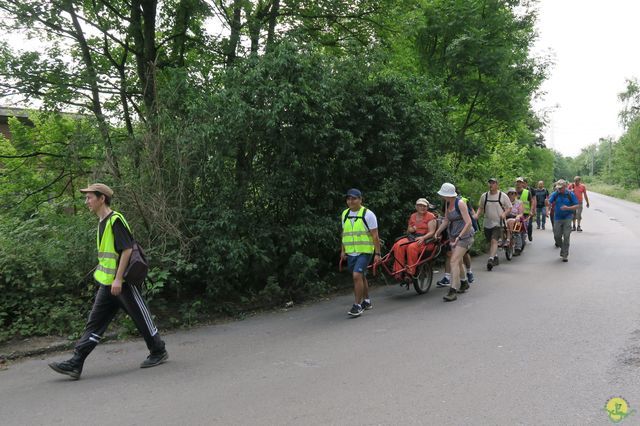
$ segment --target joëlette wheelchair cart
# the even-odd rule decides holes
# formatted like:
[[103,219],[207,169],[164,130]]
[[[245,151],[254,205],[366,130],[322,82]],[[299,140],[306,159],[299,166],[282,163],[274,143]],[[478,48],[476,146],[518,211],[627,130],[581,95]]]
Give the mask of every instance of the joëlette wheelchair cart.
[[[380,276],[384,280],[385,284],[389,285],[389,279],[392,279],[407,289],[412,286],[418,294],[425,294],[430,290],[433,280],[433,261],[441,254],[443,246],[449,242],[432,239],[426,239],[423,244],[416,263],[412,264],[406,264],[405,260],[398,260],[399,265],[394,272],[394,265],[396,261],[393,250],[388,251],[378,262],[374,262],[367,267],[372,271],[372,276],[376,277]],[[402,245],[417,244],[417,242],[410,240]],[[340,269],[342,272],[344,262],[340,260]],[[407,236],[403,236],[396,239],[396,242],[406,237]]]

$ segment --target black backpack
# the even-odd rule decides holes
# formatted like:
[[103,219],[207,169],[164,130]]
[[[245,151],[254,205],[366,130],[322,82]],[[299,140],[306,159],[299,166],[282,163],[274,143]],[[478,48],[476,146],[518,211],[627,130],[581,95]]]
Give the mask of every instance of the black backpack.
[[486,192],[483,194],[485,198],[484,204],[483,206],[483,210],[485,213],[486,215],[486,207],[488,202],[498,202],[503,212],[506,211],[501,203],[501,199],[503,192],[501,191],[499,191],[499,199],[497,200],[488,200],[488,192]]

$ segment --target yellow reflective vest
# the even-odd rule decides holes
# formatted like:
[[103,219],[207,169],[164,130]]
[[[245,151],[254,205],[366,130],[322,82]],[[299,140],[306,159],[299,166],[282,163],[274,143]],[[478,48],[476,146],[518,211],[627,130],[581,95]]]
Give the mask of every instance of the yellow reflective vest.
[[129,225],[120,213],[113,211],[105,226],[102,238],[100,238],[100,229],[98,226],[97,237],[98,259],[98,265],[94,273],[94,279],[99,283],[103,285],[111,285],[115,279],[119,257],[115,247],[115,238],[113,230],[113,222],[117,219],[121,220],[127,229],[131,232]]
[[365,224],[364,216],[366,211],[366,207],[361,207],[356,216],[349,218],[348,216],[350,209],[345,209],[342,214],[343,231],[342,238],[342,243],[346,254],[353,253],[373,254],[375,249],[373,238],[368,228]]
[[522,193],[521,193],[519,198],[523,203],[524,210],[524,214],[529,214],[531,209],[530,196],[528,189],[523,189]]

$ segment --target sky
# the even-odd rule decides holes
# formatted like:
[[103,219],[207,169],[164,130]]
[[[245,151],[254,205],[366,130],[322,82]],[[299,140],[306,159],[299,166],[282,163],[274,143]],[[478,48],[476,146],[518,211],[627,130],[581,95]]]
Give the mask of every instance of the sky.
[[618,114],[623,105],[618,99],[618,94],[626,89],[625,79],[636,77],[640,80],[640,55],[638,51],[638,20],[640,16],[640,0],[539,0],[538,28],[539,38],[533,52],[537,54],[551,54],[555,64],[550,68],[550,77],[543,85],[544,98],[534,104],[534,109],[548,111],[549,124],[545,133],[546,145],[566,156],[577,156],[584,147],[597,142],[602,137],[619,137],[624,132],[618,121]]

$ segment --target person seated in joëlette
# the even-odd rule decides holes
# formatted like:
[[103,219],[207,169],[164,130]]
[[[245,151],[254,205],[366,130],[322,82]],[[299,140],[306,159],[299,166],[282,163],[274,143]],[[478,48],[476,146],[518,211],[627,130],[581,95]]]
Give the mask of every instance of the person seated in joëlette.
[[[395,277],[400,280],[402,271],[407,268],[406,272],[411,275],[415,274],[416,268],[420,255],[425,247],[425,241],[433,237],[437,228],[437,223],[436,216],[429,211],[430,204],[426,198],[421,198],[416,201],[416,212],[411,215],[408,221],[407,236],[396,241],[392,249],[394,258],[393,272]],[[426,248],[425,253],[432,251],[435,247],[435,242],[428,242]]]

